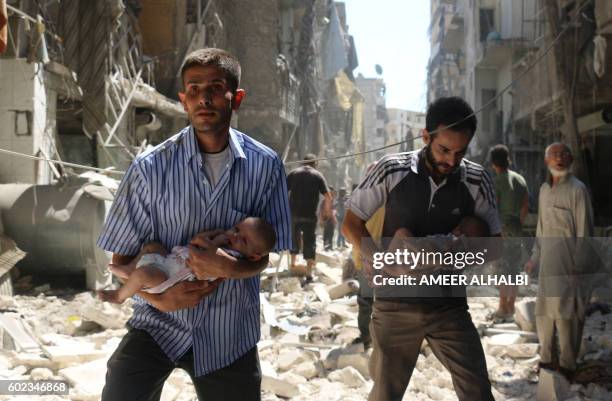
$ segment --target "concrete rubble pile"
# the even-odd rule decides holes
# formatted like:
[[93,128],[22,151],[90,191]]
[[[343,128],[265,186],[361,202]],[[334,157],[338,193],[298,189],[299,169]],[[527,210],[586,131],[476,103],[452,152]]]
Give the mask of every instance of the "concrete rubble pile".
[[[261,360],[263,397],[265,401],[281,400],[354,401],[365,400],[372,385],[368,370],[371,349],[352,343],[359,335],[357,324],[356,282],[342,282],[342,263],[348,255],[347,251],[319,253],[313,282],[304,285],[299,278],[288,276],[286,258],[275,254],[271,255],[271,266],[262,273],[262,337],[258,346]],[[102,303],[87,292],[50,295],[54,292],[48,291],[37,296],[0,297],[0,325],[11,328],[5,331],[0,352],[0,379],[60,379],[69,381],[71,388],[69,396],[38,396],[36,400],[98,400],[103,386],[107,361],[126,331],[124,325],[131,313],[131,300],[119,306]],[[534,298],[524,298],[517,303],[516,323],[488,324],[485,317],[497,307],[496,290],[469,298],[471,316],[481,335],[496,400],[569,400],[612,401],[612,395],[605,383],[571,384],[553,372],[543,371],[537,376],[538,348],[533,312]],[[437,359],[428,345],[424,343],[404,400],[456,401],[450,375]],[[598,309],[589,316],[586,326],[581,363],[612,361],[612,314]],[[163,401],[197,400],[188,374],[176,369],[166,383],[162,397]],[[0,400],[19,400],[19,397],[0,396]]]

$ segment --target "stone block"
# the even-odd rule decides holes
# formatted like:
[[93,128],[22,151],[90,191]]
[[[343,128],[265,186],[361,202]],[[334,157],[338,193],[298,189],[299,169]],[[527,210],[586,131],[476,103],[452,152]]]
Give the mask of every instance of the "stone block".
[[524,331],[536,332],[535,302],[535,300],[522,300],[515,304],[515,311],[514,318],[517,325]]
[[356,369],[351,366],[348,366],[341,369],[333,371],[328,376],[328,380],[340,382],[350,388],[359,388],[365,386],[367,383],[361,374]]

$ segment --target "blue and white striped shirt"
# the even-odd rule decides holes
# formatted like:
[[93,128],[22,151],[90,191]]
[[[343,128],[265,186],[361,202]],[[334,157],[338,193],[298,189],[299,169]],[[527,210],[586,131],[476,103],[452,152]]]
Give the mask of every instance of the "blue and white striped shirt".
[[[191,127],[187,127],[155,148],[137,157],[124,176],[97,245],[108,251],[123,255],[136,255],[144,243],[152,241],[160,242],[168,249],[178,245],[185,245],[199,232],[220,228],[229,229],[247,216],[261,217],[274,226],[277,236],[276,251],[287,249],[291,246],[290,221],[285,172],[281,161],[270,148],[231,128],[229,142],[231,153],[228,164],[216,186],[212,188],[202,168],[203,158]],[[134,314],[128,323],[134,327],[147,331],[157,342],[170,359],[176,361],[193,346],[196,376],[200,376],[229,365],[255,346],[260,337],[259,275],[250,278],[225,280],[215,292],[201,300],[197,307],[162,314],[140,297],[135,297]]]

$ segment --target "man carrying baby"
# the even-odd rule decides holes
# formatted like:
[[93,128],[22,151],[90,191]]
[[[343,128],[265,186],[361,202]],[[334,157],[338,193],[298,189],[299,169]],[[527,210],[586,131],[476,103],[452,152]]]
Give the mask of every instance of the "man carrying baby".
[[[152,242],[144,245],[139,255],[127,265],[111,265],[110,269],[115,276],[125,279],[125,283],[119,290],[102,290],[98,291],[99,298],[104,301],[115,303],[122,303],[128,298],[134,295],[140,290],[154,294],[163,292],[178,282],[195,279],[193,272],[185,265],[189,255],[189,248],[185,246],[175,246],[170,253],[159,243]],[[248,217],[229,230],[221,231],[211,239],[212,245],[222,247],[224,251],[235,257],[254,261],[258,261],[265,257],[274,246],[276,242],[276,236],[273,227],[262,219],[254,217]],[[215,277],[211,277],[207,280],[212,281]]]
[[[406,236],[423,237],[450,233],[467,216],[474,215],[485,221],[493,236],[499,235],[500,228],[491,178],[481,166],[463,159],[476,129],[476,119],[471,108],[462,98],[439,98],[428,107],[423,138],[426,145],[422,150],[389,155],[382,158],[363,180],[348,200],[343,228],[346,238],[364,255],[364,267],[366,274],[373,275],[372,255],[379,252],[364,224],[381,206],[385,207],[383,230],[383,251],[387,250],[388,241],[404,229]],[[374,385],[369,396],[369,401],[399,401],[403,399],[419,354],[422,342],[426,339],[435,355],[451,374],[455,391],[460,401],[493,401],[482,344],[469,314],[464,288],[459,288],[433,285],[426,288],[412,285],[394,292],[384,288],[374,288],[375,299],[370,329],[373,351],[369,366]]]
[[191,375],[199,400],[261,400],[261,375],[256,345],[260,336],[259,273],[269,264],[267,255],[256,261],[232,256],[214,244],[215,229],[229,229],[249,216],[259,217],[273,226],[277,239],[274,251],[289,249],[291,245],[289,208],[284,167],[275,152],[248,136],[230,127],[232,112],[238,109],[246,93],[239,88],[240,65],[237,59],[221,49],[199,49],[188,55],[181,70],[182,87],[179,96],[191,124],[174,136],[136,158],[124,176],[98,243],[100,247],[113,253],[112,263],[118,265],[130,264],[145,243],[158,241],[166,250],[189,243],[189,257],[185,263],[199,280],[180,282],[160,294],[149,294],[140,290],[135,298],[133,316],[128,322],[129,330],[109,360],[102,401],[126,401],[159,399],[164,382],[175,368],[182,368]]

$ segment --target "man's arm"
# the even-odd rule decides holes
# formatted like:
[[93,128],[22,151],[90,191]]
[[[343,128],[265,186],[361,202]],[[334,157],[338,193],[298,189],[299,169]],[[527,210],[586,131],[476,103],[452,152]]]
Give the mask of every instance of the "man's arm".
[[525,270],[527,274],[531,274],[535,270],[538,265],[540,260],[541,248],[540,241],[542,237],[543,227],[543,221],[542,210],[544,205],[542,205],[542,189],[541,187],[538,203],[538,219],[536,228],[536,232],[530,258],[527,262],[525,266]]
[[208,239],[201,236],[196,236],[190,243],[189,250],[190,256],[187,260],[187,264],[198,278],[215,277],[237,279],[248,278],[257,275],[267,267],[269,259],[267,255],[256,261],[235,258],[216,246]]
[[135,257],[136,259],[136,255],[123,255],[115,253],[112,253],[111,263],[117,265],[126,265],[130,263]]
[[224,279],[218,279],[211,282],[207,280],[187,281],[179,282],[162,293],[158,294],[151,294],[139,290],[138,295],[144,299],[161,312],[171,312],[176,310],[196,307],[203,298],[211,294],[221,283]]
[[594,231],[594,223],[593,210],[588,190],[585,186],[576,192],[574,203],[574,216],[576,231],[576,270],[577,274],[586,273],[593,269],[597,264],[594,256],[596,253],[593,247],[592,238]]
[[525,193],[522,201],[522,205],[520,211],[520,222],[522,226],[528,213],[528,195],[529,194]]
[[[140,290],[137,294],[161,312],[169,312],[181,309],[194,307],[199,303],[201,299],[207,296],[215,290],[221,282],[221,280],[217,280],[213,282],[206,281],[182,282],[175,285],[164,292],[159,294],[151,294]],[[128,264],[137,256],[131,255],[123,255],[114,253],[111,260],[113,264]],[[123,279],[118,279],[123,283]]]
[[323,211],[323,216],[326,220],[332,217],[332,201],[333,201],[331,193],[329,191],[324,194],[323,193],[324,198]]
[[379,252],[379,250],[366,227],[366,222],[359,217],[349,209],[347,209],[341,229],[344,236],[353,246],[361,256],[362,259],[366,262],[363,267],[368,273],[372,272],[371,260],[374,253]]

